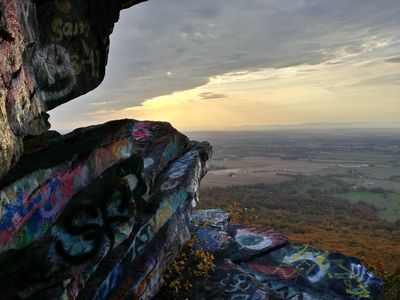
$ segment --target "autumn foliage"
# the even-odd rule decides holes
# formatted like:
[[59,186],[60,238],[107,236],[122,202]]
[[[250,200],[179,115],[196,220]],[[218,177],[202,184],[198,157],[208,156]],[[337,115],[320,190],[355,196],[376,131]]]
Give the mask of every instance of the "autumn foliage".
[[203,250],[195,236],[192,234],[188,242],[187,242],[178,256],[169,268],[168,268],[164,277],[165,282],[161,295],[159,295],[160,299],[165,296],[169,299],[185,299],[190,293],[190,291],[197,279],[201,279],[208,278],[215,271],[214,256],[206,251]]
[[261,184],[249,186],[238,186],[226,188],[203,189],[201,204],[202,208],[219,207],[231,212],[233,222],[256,227],[271,227],[287,235],[291,241],[312,245],[328,251],[337,251],[349,256],[355,256],[361,259],[365,265],[377,273],[385,280],[385,288],[388,299],[400,299],[400,222],[392,223],[379,218],[374,207],[363,203],[351,204],[346,201],[328,195],[329,193],[319,191],[312,188],[305,191],[298,188],[298,182],[291,182],[273,186]]

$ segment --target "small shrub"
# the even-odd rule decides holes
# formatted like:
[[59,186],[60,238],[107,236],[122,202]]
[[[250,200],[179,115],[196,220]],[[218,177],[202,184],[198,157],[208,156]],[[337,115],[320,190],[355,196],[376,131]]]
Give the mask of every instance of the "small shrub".
[[214,257],[211,253],[204,251],[201,247],[197,238],[193,235],[191,235],[190,239],[185,245],[180,253],[172,264],[167,270],[164,277],[165,281],[163,294],[169,299],[186,299],[194,285],[194,282],[199,279],[209,278],[215,270]]
[[233,224],[241,224],[250,227],[254,227],[258,218],[255,208],[249,208],[243,207],[240,203],[236,202],[233,202],[228,206],[227,211],[231,216],[231,221],[229,221]]

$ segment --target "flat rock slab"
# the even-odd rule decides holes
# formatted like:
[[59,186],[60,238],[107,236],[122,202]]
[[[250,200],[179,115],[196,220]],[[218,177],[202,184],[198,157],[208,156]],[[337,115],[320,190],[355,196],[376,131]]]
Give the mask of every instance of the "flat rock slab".
[[230,218],[230,214],[223,211],[224,210],[218,209],[208,209],[206,210],[197,210],[192,213],[191,221],[194,226],[207,227],[215,228],[220,229],[225,229],[229,222]]
[[[264,229],[246,228],[240,225],[228,225],[229,216],[221,210],[200,210],[193,213],[191,229],[198,239],[204,250],[214,252],[217,258],[215,281],[220,283],[219,278],[225,271],[227,260],[232,269],[238,270],[244,274],[234,280],[236,288],[227,288],[216,283],[212,284],[207,280],[202,283],[197,283],[196,286],[210,286],[214,287],[213,295],[219,295],[216,299],[222,299],[227,290],[234,291],[241,295],[242,299],[265,299],[260,296],[254,296],[253,289],[249,289],[247,294],[246,286],[254,286],[254,280],[266,290],[269,291],[269,297],[278,295],[284,299],[321,299],[325,300],[340,299],[383,299],[383,282],[365,267],[357,258],[345,256],[339,253],[324,251],[310,246],[299,244],[291,244],[286,237],[270,229]],[[230,272],[226,281],[233,280],[234,274]],[[202,294],[198,299],[215,299]],[[230,296],[224,299],[232,299],[236,296]],[[216,229],[215,224],[220,224]],[[198,289],[194,293],[199,294]]]
[[226,259],[217,264],[216,272],[209,278],[196,283],[190,293],[191,299],[204,300],[208,299],[212,300],[217,299],[241,299],[264,300],[274,300],[283,299],[272,289],[267,287],[258,281],[252,276],[241,270],[233,263],[230,260]]
[[229,234],[234,242],[231,246],[229,256],[232,260],[237,261],[247,261],[253,258],[271,250],[282,246],[288,243],[288,239],[281,234],[271,229],[244,228],[243,226],[230,226],[226,229],[228,229]]

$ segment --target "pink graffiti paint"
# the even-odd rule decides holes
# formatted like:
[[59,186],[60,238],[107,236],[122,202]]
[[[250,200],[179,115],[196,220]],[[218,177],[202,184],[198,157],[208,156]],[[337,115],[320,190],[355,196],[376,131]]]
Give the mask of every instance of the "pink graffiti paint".
[[151,136],[151,132],[147,129],[150,123],[150,122],[143,121],[145,122],[136,123],[132,134],[135,140],[140,140],[149,138]]
[[[87,161],[76,166],[72,169],[67,167],[61,171],[54,173],[50,178],[41,181],[45,183],[38,187],[34,194],[28,195],[24,192],[22,202],[24,207],[30,204],[34,204],[25,215],[21,216],[16,212],[12,218],[12,222],[9,228],[3,230],[0,234],[0,245],[3,250],[11,248],[13,241],[17,238],[19,234],[23,234],[28,222],[34,215],[39,210],[44,213],[37,222],[41,227],[38,231],[26,237],[24,245],[28,245],[33,240],[41,236],[59,215],[75,194],[89,184],[105,170],[119,162],[125,156],[118,149],[125,147],[124,149],[128,149],[128,140],[126,139],[93,151]],[[60,183],[58,189],[55,193],[51,193],[51,183],[56,180]],[[33,201],[39,201],[35,204]],[[44,206],[49,209],[45,210]]]
[[67,293],[68,300],[75,300],[78,296],[79,292],[85,287],[85,281],[83,277],[82,277],[80,273],[75,273],[71,279],[71,281],[66,289]]
[[[75,192],[73,185],[73,182],[76,176],[82,175],[83,165],[78,165],[77,167],[71,170],[63,171],[54,174],[52,179],[39,187],[36,192],[30,195],[23,193],[22,204],[26,207],[39,197],[42,197],[43,200],[37,203],[31,208],[27,214],[22,217],[16,213],[13,217],[12,225],[6,230],[0,233],[0,245],[5,245],[21,230],[37,211],[50,202],[53,206],[52,210],[45,213],[42,217],[47,218],[55,218],[62,211],[69,199],[71,199]],[[57,192],[58,197],[56,199],[51,196],[50,186],[54,179],[61,183],[59,189]]]

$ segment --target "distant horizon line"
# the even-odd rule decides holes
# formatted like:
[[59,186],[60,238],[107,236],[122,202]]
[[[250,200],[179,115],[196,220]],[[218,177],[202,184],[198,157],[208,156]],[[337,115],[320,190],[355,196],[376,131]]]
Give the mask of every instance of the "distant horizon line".
[[[240,131],[247,132],[275,131],[284,130],[326,130],[330,129],[369,130],[388,129],[386,130],[396,130],[400,129],[400,121],[388,121],[384,122],[312,122],[288,124],[255,125],[246,125],[226,128],[192,129],[176,129],[182,132],[192,133],[201,132],[236,132]],[[53,129],[62,134],[66,134],[82,127],[78,127],[71,129]],[[172,122],[168,122],[174,127],[176,128]],[[163,123],[168,121],[159,121]],[[146,120],[137,120],[140,121],[148,121]],[[100,125],[101,123],[94,125]]]
[[390,121],[385,122],[315,122],[288,124],[259,125],[247,125],[235,127],[218,129],[217,128],[211,129],[205,129],[183,130],[186,132],[218,132],[251,131],[260,131],[283,130],[287,129],[296,130],[316,130],[339,129],[351,129],[355,130],[359,129],[366,130],[373,130],[384,129],[393,130],[400,129],[400,122]]

